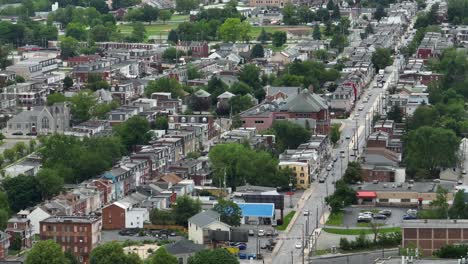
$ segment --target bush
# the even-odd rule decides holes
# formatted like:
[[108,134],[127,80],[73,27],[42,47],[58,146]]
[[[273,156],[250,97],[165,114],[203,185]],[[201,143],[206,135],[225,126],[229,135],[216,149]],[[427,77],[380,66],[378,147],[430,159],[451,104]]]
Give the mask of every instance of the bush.
[[342,238],[341,236],[339,245],[342,250],[350,250],[351,248],[351,244],[347,238],[343,237]]
[[468,245],[445,245],[438,250],[434,252],[434,255],[440,258],[458,258],[467,254],[465,253],[468,252]]
[[396,232],[392,233],[380,233],[377,239],[377,243],[373,243],[366,237],[365,233],[361,233],[354,241],[350,241],[344,237],[340,238],[340,249],[345,251],[350,250],[359,250],[376,248],[385,247],[393,247],[398,246],[401,242],[402,238],[401,236],[401,232]]

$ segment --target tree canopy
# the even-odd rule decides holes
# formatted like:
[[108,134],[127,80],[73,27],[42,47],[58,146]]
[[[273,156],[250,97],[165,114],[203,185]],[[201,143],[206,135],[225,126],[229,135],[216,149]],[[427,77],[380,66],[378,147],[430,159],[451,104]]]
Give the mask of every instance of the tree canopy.
[[222,248],[217,248],[219,249],[207,250],[203,250],[196,253],[192,256],[190,256],[188,260],[188,264],[217,264],[221,263],[226,264],[238,264],[239,262],[238,258],[234,255],[228,252],[226,249]]
[[151,257],[148,264],[177,264],[179,263],[177,257],[174,256],[168,253],[165,247],[164,246],[159,248],[158,248],[155,253]]
[[109,243],[102,244],[93,249],[90,256],[90,264],[142,264],[143,262],[139,259],[138,255],[132,254],[128,254],[124,253],[122,246],[116,242],[107,242]]
[[390,49],[382,48],[378,48],[373,52],[371,60],[377,70],[383,69],[387,66],[391,65],[393,63],[393,59],[391,56],[392,54]]
[[219,213],[221,217],[221,221],[231,226],[240,226],[241,222],[242,212],[239,206],[235,202],[227,200],[221,199],[219,199],[217,204],[214,206],[213,210]]
[[187,226],[188,220],[189,218],[198,213],[201,211],[201,203],[199,200],[195,200],[190,197],[185,195],[185,196],[178,197],[176,201],[176,205],[173,207],[173,211],[175,216],[176,223],[180,225]]
[[276,148],[278,153],[282,153],[285,149],[295,149],[301,144],[305,143],[310,140],[311,134],[308,130],[301,126],[297,124],[293,123],[289,121],[276,121],[273,123],[272,130],[276,137]]
[[64,254],[60,245],[55,242],[51,240],[42,240],[44,241],[39,241],[33,245],[32,249],[27,253],[26,257],[25,264],[65,264],[69,263]]

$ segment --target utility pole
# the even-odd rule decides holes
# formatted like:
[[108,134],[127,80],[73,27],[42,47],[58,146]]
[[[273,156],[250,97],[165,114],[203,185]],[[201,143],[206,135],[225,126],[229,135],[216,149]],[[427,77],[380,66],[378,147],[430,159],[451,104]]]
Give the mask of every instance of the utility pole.
[[306,224],[306,235],[308,238],[309,234],[309,220],[310,210],[307,215]]
[[289,252],[291,253],[291,264],[294,264],[293,257],[293,251]]
[[319,215],[318,217],[319,213],[319,208],[317,205],[316,210],[316,225],[315,229],[319,228],[318,227],[319,219]]
[[305,264],[305,242],[304,231],[305,227],[303,224],[302,231],[302,264]]

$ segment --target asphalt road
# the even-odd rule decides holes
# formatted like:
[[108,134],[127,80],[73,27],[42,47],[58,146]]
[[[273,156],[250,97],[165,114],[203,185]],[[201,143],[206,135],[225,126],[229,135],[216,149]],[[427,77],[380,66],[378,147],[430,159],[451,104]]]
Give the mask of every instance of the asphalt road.
[[331,258],[312,258],[310,263],[319,264],[355,264],[374,263],[375,260],[382,257],[383,254],[385,256],[383,257],[397,256],[397,250],[389,250],[384,252],[380,251],[376,251],[368,253],[363,253],[345,256],[338,256]]
[[[352,113],[350,118],[343,120],[344,127],[341,133],[341,139],[337,147],[333,151],[332,157],[340,155],[340,151],[345,151],[345,158],[340,158],[335,164],[331,173],[332,176],[327,178],[325,183],[321,183],[315,182],[311,184],[312,193],[308,200],[304,201],[304,206],[288,234],[284,234],[284,238],[289,239],[280,244],[276,254],[272,256],[272,263],[276,264],[295,263],[302,263],[302,249],[295,248],[295,242],[301,239],[303,235],[307,238],[306,227],[308,222],[309,235],[315,228],[320,227],[319,220],[328,209],[323,199],[328,195],[334,192],[334,187],[333,182],[341,178],[342,174],[345,170],[348,162],[353,160],[361,155],[367,138],[371,130],[371,123],[373,118],[377,113],[381,114],[385,113],[384,104],[384,100],[385,92],[398,74],[396,66],[400,64],[400,59],[397,55],[394,62],[393,72],[385,74],[384,78],[386,81],[382,88],[373,88],[377,77],[373,80],[356,105],[363,105],[364,109],[360,111],[356,110],[358,114]],[[312,213],[307,217],[302,214],[307,210]],[[369,97],[368,103],[364,103],[363,99]],[[323,171],[321,175],[323,176],[327,171]],[[303,258],[307,259],[307,255]]]

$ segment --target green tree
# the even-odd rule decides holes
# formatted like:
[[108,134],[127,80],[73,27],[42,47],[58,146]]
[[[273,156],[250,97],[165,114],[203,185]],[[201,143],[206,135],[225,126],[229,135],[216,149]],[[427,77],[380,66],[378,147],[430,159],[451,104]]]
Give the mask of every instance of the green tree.
[[171,93],[173,98],[178,98],[183,96],[185,92],[184,91],[182,87],[178,81],[172,78],[161,78],[154,81],[150,81],[145,89],[145,95],[150,98],[152,93],[163,92],[169,92]]
[[238,258],[234,255],[230,253],[225,249],[221,248],[217,248],[219,249],[207,250],[203,250],[196,253],[192,256],[190,256],[188,260],[188,264],[217,264],[221,263],[226,264],[237,264],[239,263]]
[[144,25],[140,22],[137,22],[132,25],[132,29],[131,40],[134,42],[142,42],[145,40],[146,34],[146,30]]
[[193,199],[189,196],[183,195],[185,196],[178,197],[176,201],[176,203],[173,208],[174,213],[176,222],[180,225],[187,226],[188,220],[189,218],[198,213],[201,211],[201,203],[199,200],[195,200]]
[[436,128],[424,126],[410,132],[407,139],[407,153],[406,160],[408,167],[415,170],[420,169],[426,170],[432,178],[438,177],[440,168],[446,168],[455,166],[457,159],[457,153],[459,145],[459,140],[452,130],[441,128]]
[[340,139],[341,135],[340,129],[340,125],[336,124],[334,124],[331,129],[330,138],[331,142],[335,145]]
[[66,76],[63,81],[63,85],[65,89],[68,89],[72,87],[73,85],[73,79],[71,77],[67,76]]
[[382,48],[378,48],[373,52],[371,60],[375,67],[378,72],[379,69],[383,69],[387,66],[391,65],[393,62],[392,54],[390,49]]
[[311,135],[309,131],[308,131],[303,127],[297,124],[293,123],[289,121],[274,121],[272,128],[276,137],[276,149],[281,153],[287,149],[296,149],[300,144],[305,143],[309,140]]
[[60,192],[63,188],[64,180],[59,174],[56,170],[46,168],[42,168],[38,173],[36,177],[42,194],[42,198],[49,199],[60,193]]
[[354,184],[362,180],[361,169],[360,163],[358,162],[350,162],[349,161],[348,166],[343,176],[343,181],[348,184]]
[[246,21],[242,21],[238,18],[229,18],[224,21],[224,22],[219,28],[219,34],[221,39],[226,42],[235,42],[239,40],[248,40],[250,31],[252,26]]
[[230,92],[236,95],[244,95],[253,93],[253,91],[252,87],[241,81],[240,82],[236,82],[232,84],[229,90],[230,90]]
[[159,14],[160,21],[161,19],[165,25],[166,21],[170,20],[172,16],[172,12],[171,12],[168,10],[161,10]]
[[125,122],[115,127],[114,126],[114,130],[121,139],[123,144],[129,149],[136,145],[142,145],[147,143],[149,139],[147,133],[150,129],[150,125],[146,118],[139,116],[134,116],[129,119]]
[[10,162],[12,162],[16,160],[16,153],[15,149],[11,148],[9,149],[5,149],[3,153],[4,158],[8,160]]
[[254,104],[251,97],[247,95],[237,95],[239,96],[235,96],[230,99],[229,102],[231,109],[232,113],[230,114],[237,114],[246,110],[254,106]]
[[80,23],[72,23],[68,24],[65,30],[65,32],[67,37],[71,37],[77,40],[81,40],[82,41],[87,39],[87,31],[85,25],[84,25]]
[[237,114],[233,116],[232,120],[231,129],[235,129],[243,126],[241,125],[243,124],[239,114]]
[[[248,64],[243,67],[239,73],[239,81],[244,83],[251,87],[253,89],[254,95],[260,102],[265,96],[265,92],[263,88],[263,86],[260,79],[260,68],[253,64]],[[212,96],[214,96],[213,93]]]
[[86,121],[90,119],[93,108],[97,105],[97,99],[95,95],[91,91],[87,90],[83,90],[76,94],[71,98],[72,105],[71,110],[74,122],[79,123]]
[[42,200],[41,193],[37,179],[33,177],[25,175],[18,175],[18,176],[11,178],[8,177],[3,180],[2,186],[5,191],[7,195],[10,207],[12,211],[16,212],[31,206],[35,205]]
[[61,248],[58,244],[51,240],[44,240],[42,241],[38,241],[27,254],[26,257],[25,264],[60,264],[69,263],[66,258]]
[[342,210],[344,208],[348,206],[357,202],[356,193],[353,189],[346,184],[343,180],[338,180],[336,183],[336,188],[335,192],[331,195],[325,198],[326,203],[331,207],[333,213],[334,212],[338,212]]
[[79,260],[77,258],[71,251],[72,250],[68,250],[64,252],[65,256],[66,260],[67,258],[68,264],[80,264]]
[[138,255],[132,254],[126,254],[123,250],[122,246],[117,242],[110,242],[108,243],[102,244],[93,249],[91,253],[90,260],[90,264],[142,264],[143,262],[139,259]]
[[314,40],[320,40],[321,38],[321,33],[320,29],[319,24],[315,24],[314,27],[312,35]]
[[327,3],[327,7],[326,5],[327,10],[332,11],[334,9],[335,5],[333,1],[334,0],[329,0]]
[[0,208],[0,229],[1,227],[4,231],[7,227],[7,225],[9,218],[9,214],[7,210],[3,208]]
[[155,129],[162,130],[167,130],[168,128],[168,120],[167,116],[157,116],[156,120],[155,121]]
[[29,152],[31,153],[35,151],[35,148],[37,144],[36,140],[32,139],[29,141]]
[[284,7],[282,10],[283,20],[283,22],[287,25],[297,25],[299,21],[297,15],[296,8],[292,3],[288,2]]
[[169,210],[160,210],[156,208],[152,210],[150,214],[150,220],[152,224],[159,225],[171,225],[175,224],[175,221],[173,212]]
[[187,75],[189,80],[198,79],[202,77],[202,74],[198,68],[198,67],[192,64],[188,64],[187,67]]
[[59,93],[56,92],[56,93],[49,94],[47,97],[47,105],[51,106],[52,105],[56,103],[59,103],[64,102],[68,100],[63,94]]
[[219,213],[220,215],[220,220],[225,223],[231,226],[240,226],[241,222],[242,214],[242,212],[240,208],[235,202],[227,200],[221,199],[219,199],[217,204],[214,206],[213,210]]
[[271,39],[269,34],[266,32],[264,28],[263,27],[257,39],[259,41],[263,44],[264,44]]
[[375,19],[379,21],[384,17],[387,16],[386,11],[385,13],[384,7],[383,5],[379,5],[376,9],[376,10],[373,15],[374,19]]
[[169,62],[177,63],[178,62],[177,59],[181,57],[186,55],[185,52],[178,50],[177,49],[173,47],[168,47],[163,53],[162,58]]
[[440,186],[437,186],[436,194],[436,198],[430,203],[431,208],[435,213],[435,217],[439,219],[444,219],[448,217],[448,212],[449,206],[447,200],[447,198],[448,190],[439,185]]
[[368,35],[370,34],[374,34],[374,29],[371,23],[368,23],[365,29],[365,33]]
[[467,207],[465,203],[464,196],[465,196],[463,190],[459,190],[455,195],[454,200],[453,198],[453,203],[448,212],[451,219],[465,219],[467,215],[468,215],[466,211]]
[[272,43],[275,47],[279,47],[283,46],[286,42],[287,41],[287,37],[286,32],[280,31],[275,31],[272,36]]
[[175,5],[176,3],[176,11],[179,12],[186,14],[187,14],[192,10],[196,9],[198,4],[198,1],[196,0],[176,0]]
[[10,45],[0,45],[0,69],[4,69],[8,66],[12,64],[12,62],[9,58],[10,53],[12,49]]
[[179,37],[177,31],[173,29],[172,28],[169,32],[167,40],[169,41],[167,42],[174,43],[178,43]]
[[22,157],[28,154],[27,151],[28,150],[26,144],[23,142],[19,142],[14,145],[14,148],[18,156]]
[[387,114],[387,118],[396,122],[397,123],[401,123],[403,118],[403,113],[400,107],[396,105],[394,106],[393,106]]
[[109,26],[101,25],[97,25],[93,27],[92,27],[89,32],[89,37],[92,41],[97,42],[101,42],[108,41],[111,39],[111,35],[113,32],[114,31],[109,29],[111,28]]
[[77,40],[71,37],[65,37],[61,40],[60,45],[61,53],[61,57],[64,59],[78,55],[78,48],[79,50],[78,42]]
[[340,8],[338,4],[335,4],[333,10],[331,17],[334,19],[340,19],[341,17],[340,12]]
[[149,262],[149,264],[177,264],[179,263],[177,257],[174,256],[168,253],[165,247],[159,247],[150,259]]
[[264,49],[262,45],[260,44],[255,44],[252,49],[251,52],[251,57],[254,58],[263,58],[264,56]]
[[142,21],[148,22],[151,24],[152,21],[156,21],[159,15],[159,9],[156,7],[155,7],[145,4],[142,8]]
[[213,105],[215,105],[217,101],[216,97],[228,90],[229,87],[220,79],[214,76],[212,76],[210,80],[209,79],[208,84],[206,88],[206,91],[211,94],[212,101]]
[[22,249],[23,245],[22,238],[20,233],[14,233],[13,235],[13,239],[11,243],[10,248],[12,250],[18,251]]
[[348,46],[348,40],[346,36],[342,34],[335,34],[332,38],[330,42],[330,47],[338,49],[341,53],[343,51],[346,46]]

